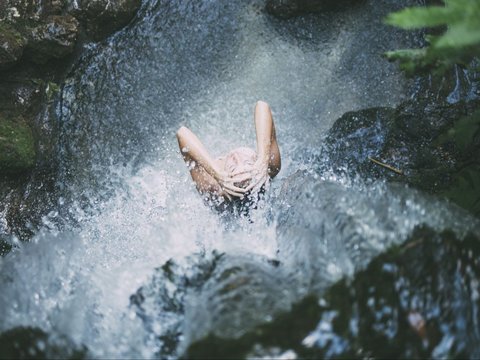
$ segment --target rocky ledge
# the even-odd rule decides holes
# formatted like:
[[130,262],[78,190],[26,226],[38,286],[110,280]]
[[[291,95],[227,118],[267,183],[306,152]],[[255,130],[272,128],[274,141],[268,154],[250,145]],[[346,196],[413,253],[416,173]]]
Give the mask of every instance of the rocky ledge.
[[[81,52],[82,44],[93,41],[101,41],[129,23],[133,18],[141,4],[141,0],[2,0],[0,5],[0,253],[3,253],[2,238],[7,234],[16,234],[21,240],[30,237],[24,225],[35,221],[33,214],[42,213],[40,203],[46,204],[49,191],[44,190],[54,187],[56,163],[56,150],[58,142],[58,125],[52,113],[55,95],[58,91],[65,75],[71,65]],[[43,197],[35,195],[35,188],[42,188]]]
[[62,72],[72,59],[71,55],[78,46],[81,39],[99,41],[124,26],[130,21],[141,4],[141,0],[84,0],[71,3],[65,0],[7,0],[0,3],[0,89],[2,96],[0,103],[0,117],[1,121],[0,132],[0,174],[24,172],[33,167],[39,150],[36,142],[44,140],[36,137],[43,135],[35,121],[57,87],[55,84],[61,81]]

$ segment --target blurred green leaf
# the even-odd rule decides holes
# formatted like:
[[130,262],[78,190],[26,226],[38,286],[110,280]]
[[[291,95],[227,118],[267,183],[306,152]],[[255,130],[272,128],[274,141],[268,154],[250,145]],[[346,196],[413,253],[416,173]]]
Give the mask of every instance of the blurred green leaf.
[[445,26],[444,32],[438,35],[427,35],[425,38],[429,45],[422,49],[405,49],[387,52],[386,57],[390,60],[399,61],[401,68],[410,75],[414,73],[433,69],[435,73],[442,75],[449,67],[455,64],[467,65],[480,55],[480,0],[446,0],[444,6],[411,7],[388,15],[384,22],[405,29],[418,29]]
[[415,7],[407,8],[398,12],[389,14],[385,20],[387,24],[396,26],[405,29],[415,29],[445,25],[452,21],[452,19],[457,18],[461,19],[462,14],[459,10],[454,13],[448,8],[436,6],[429,7]]

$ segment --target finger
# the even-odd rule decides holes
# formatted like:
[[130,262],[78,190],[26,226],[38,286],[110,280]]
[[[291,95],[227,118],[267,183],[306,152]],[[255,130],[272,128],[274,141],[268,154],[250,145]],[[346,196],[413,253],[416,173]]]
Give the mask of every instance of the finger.
[[230,191],[232,190],[225,189],[225,193],[226,192],[231,195],[236,197],[243,198],[244,194],[235,192],[236,191]]
[[270,187],[271,181],[269,180],[271,180],[269,176],[267,176],[267,178],[265,182],[265,188],[267,191]]
[[246,189],[238,187],[232,184],[227,183],[222,186],[226,189],[230,189],[229,190],[241,193],[245,193],[246,191]]
[[251,172],[254,169],[252,168],[248,168],[242,167],[242,168],[232,171],[230,174],[231,177]]
[[231,183],[236,183],[245,181],[253,178],[253,175],[250,173],[247,173],[243,174],[237,175],[233,177],[231,177],[229,181],[233,182]]
[[258,183],[262,181],[262,177],[255,179],[250,183],[248,187],[245,188],[246,191],[249,191],[256,187],[258,184]]
[[252,182],[245,188],[246,192],[247,192],[251,190],[256,186],[257,182]]
[[262,187],[268,180],[268,176],[263,176],[261,179],[253,189],[252,192],[256,193],[260,191]]

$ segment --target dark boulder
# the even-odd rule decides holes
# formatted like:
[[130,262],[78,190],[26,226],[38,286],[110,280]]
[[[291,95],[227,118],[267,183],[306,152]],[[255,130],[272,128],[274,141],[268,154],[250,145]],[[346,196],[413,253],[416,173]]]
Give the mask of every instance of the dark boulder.
[[71,12],[85,25],[87,33],[90,37],[97,41],[106,37],[128,24],[132,19],[141,5],[141,0],[79,0],[76,7]]

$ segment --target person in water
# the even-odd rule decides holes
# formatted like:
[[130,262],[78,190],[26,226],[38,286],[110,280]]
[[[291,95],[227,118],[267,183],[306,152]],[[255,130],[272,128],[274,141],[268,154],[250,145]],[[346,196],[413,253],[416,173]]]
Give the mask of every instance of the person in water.
[[242,198],[248,194],[258,193],[264,186],[268,185],[269,180],[277,175],[281,167],[281,159],[276,137],[275,128],[270,107],[266,102],[258,101],[255,106],[254,117],[257,144],[256,151],[247,147],[240,147],[233,150],[224,156],[214,159],[194,133],[187,128],[183,126],[177,131],[177,137],[180,150],[184,160],[189,168],[191,176],[196,185],[198,191],[202,194],[218,196],[230,201],[236,198]]

